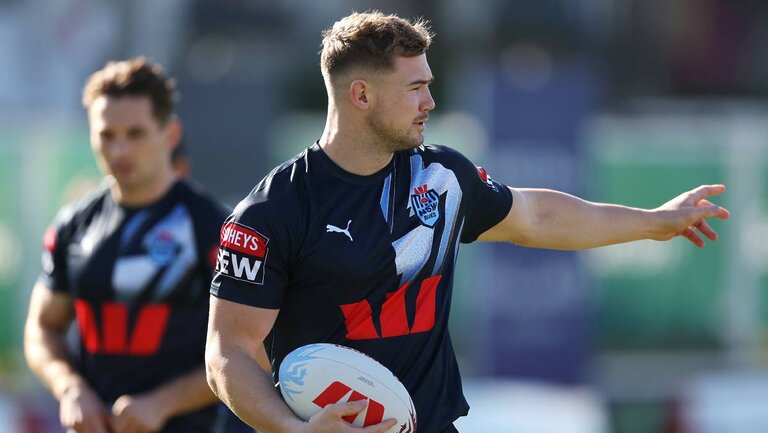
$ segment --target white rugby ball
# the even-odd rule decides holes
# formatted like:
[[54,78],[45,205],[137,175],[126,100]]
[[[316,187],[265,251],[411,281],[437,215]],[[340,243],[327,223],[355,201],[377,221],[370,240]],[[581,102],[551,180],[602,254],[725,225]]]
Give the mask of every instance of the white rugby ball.
[[374,359],[358,351],[345,346],[323,343],[318,343],[299,347],[286,356],[279,369],[279,388],[286,403],[299,418],[306,421],[328,404],[367,399],[369,404],[361,413],[343,418],[357,427],[364,427],[389,419],[395,419],[399,422],[386,433],[414,433],[416,429],[416,413],[410,395],[403,385],[391,371]]

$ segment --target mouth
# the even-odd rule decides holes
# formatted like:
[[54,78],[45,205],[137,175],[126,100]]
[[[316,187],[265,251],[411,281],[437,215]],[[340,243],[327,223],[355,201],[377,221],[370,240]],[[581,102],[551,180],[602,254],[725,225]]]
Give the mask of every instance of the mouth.
[[127,163],[117,163],[112,166],[112,170],[115,175],[126,175],[130,174],[133,170],[134,168],[133,164]]
[[417,121],[413,123],[418,127],[423,130],[425,127],[428,120],[428,118],[424,118]]

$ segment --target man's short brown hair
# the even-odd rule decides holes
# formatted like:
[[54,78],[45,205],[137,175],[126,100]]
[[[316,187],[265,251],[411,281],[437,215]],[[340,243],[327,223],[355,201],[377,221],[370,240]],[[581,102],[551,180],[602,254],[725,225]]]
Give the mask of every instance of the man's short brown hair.
[[412,22],[394,15],[386,15],[378,11],[355,13],[343,18],[324,31],[321,53],[321,68],[324,74],[333,77],[354,67],[390,70],[394,67],[393,60],[395,56],[413,57],[425,53],[431,42],[432,38],[427,22],[419,19]]
[[150,63],[143,57],[137,57],[125,60],[108,62],[101,70],[94,73],[89,77],[83,90],[82,102],[87,109],[99,97],[146,96],[150,98],[154,116],[161,124],[165,124],[173,114],[175,103],[178,97],[175,80],[166,76],[160,65]]

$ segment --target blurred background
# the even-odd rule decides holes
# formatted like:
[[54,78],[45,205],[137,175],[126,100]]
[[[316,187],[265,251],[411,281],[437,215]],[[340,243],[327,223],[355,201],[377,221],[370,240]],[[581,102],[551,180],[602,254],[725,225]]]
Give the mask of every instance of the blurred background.
[[349,12],[373,9],[431,20],[436,39],[427,56],[437,81],[431,86],[437,105],[427,131],[427,141],[456,147],[502,182],[513,186],[554,188],[591,199],[651,208],[701,183],[726,183],[729,191],[714,201],[731,209],[731,221],[713,223],[722,240],[699,250],[680,238],[667,243],[641,242],[580,253],[542,251],[506,245],[463,246],[452,311],[452,331],[472,411],[457,424],[462,432],[559,433],[744,433],[768,431],[768,210],[768,52],[761,43],[768,37],[768,3],[757,0],[372,0],[280,1],[254,0],[0,0],[0,430],[23,433],[59,433],[56,404],[24,366],[20,344],[29,293],[38,272],[42,232],[59,207],[99,181],[99,175],[89,150],[86,117],[79,100],[86,77],[109,60],[143,54],[177,77],[182,97],[179,109],[194,178],[230,207],[237,203],[269,169],[311,144],[322,132],[326,103],[318,56],[321,31]]

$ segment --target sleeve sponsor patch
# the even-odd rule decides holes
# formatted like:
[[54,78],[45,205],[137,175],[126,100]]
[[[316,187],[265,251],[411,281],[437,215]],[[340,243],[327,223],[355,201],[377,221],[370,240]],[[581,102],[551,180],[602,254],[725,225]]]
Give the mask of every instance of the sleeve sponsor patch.
[[235,279],[255,284],[263,284],[268,250],[267,246],[269,239],[251,228],[235,222],[227,222],[222,226],[220,237],[220,246],[217,257],[216,266],[216,271]]
[[498,190],[491,177],[484,168],[478,166],[477,168],[478,174],[481,180],[489,187],[495,191],[499,191]]

